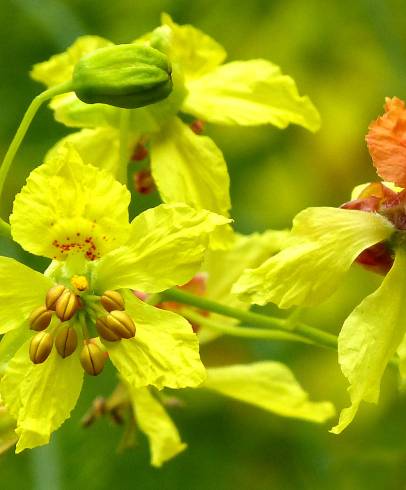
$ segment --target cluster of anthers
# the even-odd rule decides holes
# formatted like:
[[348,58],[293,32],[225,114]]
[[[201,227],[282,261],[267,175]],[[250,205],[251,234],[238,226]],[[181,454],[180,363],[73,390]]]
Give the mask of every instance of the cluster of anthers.
[[114,342],[135,337],[136,328],[130,316],[126,313],[124,299],[118,291],[107,290],[100,296],[88,294],[88,282],[85,276],[75,276],[70,280],[75,291],[61,284],[55,285],[46,293],[45,304],[33,310],[29,318],[30,329],[39,332],[33,336],[30,343],[29,354],[31,361],[35,364],[43,363],[51,353],[54,344],[59,355],[64,359],[75,352],[81,339],[83,339],[83,345],[80,355],[80,361],[83,368],[88,374],[95,376],[102,372],[108,355],[98,339],[89,335],[88,326],[95,327],[99,337],[106,341]]

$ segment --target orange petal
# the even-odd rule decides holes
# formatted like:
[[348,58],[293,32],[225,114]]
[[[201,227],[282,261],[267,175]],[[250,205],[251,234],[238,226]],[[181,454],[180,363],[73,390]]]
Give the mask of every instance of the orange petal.
[[386,97],[385,110],[385,114],[370,124],[368,133],[366,137],[367,145],[375,167],[379,176],[385,180],[390,181],[401,187],[406,187],[406,114],[405,103],[397,97],[391,99]]

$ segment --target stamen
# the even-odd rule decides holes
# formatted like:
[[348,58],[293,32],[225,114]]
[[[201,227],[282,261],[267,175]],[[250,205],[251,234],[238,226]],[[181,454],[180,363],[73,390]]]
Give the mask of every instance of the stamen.
[[40,306],[34,310],[31,314],[29,318],[30,329],[37,331],[41,331],[46,329],[49,325],[51,323],[53,311],[49,310],[44,306]]
[[121,338],[127,339],[131,338],[135,336],[136,328],[133,321],[128,314],[124,311],[120,311],[114,310],[106,317],[106,323],[115,334]]
[[56,304],[57,301],[65,290],[65,286],[61,285],[56,285],[49,290],[46,296],[45,302],[46,304],[47,309],[51,310],[55,310]]
[[77,334],[75,328],[71,326],[63,327],[58,333],[55,339],[55,346],[59,354],[63,359],[73,354],[77,347]]
[[53,344],[53,340],[51,334],[43,331],[36,334],[31,340],[29,351],[29,355],[31,360],[34,364],[39,364],[44,362],[48,357],[52,349]]
[[73,317],[80,307],[80,302],[79,304],[78,297],[71,291],[66,289],[58,299],[56,303],[56,313],[58,317],[62,321],[68,321]]
[[103,294],[100,299],[101,303],[106,311],[110,312],[114,310],[121,310],[121,311],[125,309],[124,300],[120,293],[116,291],[108,290]]
[[80,361],[83,368],[88,375],[96,376],[101,373],[104,367],[106,360],[106,356],[99,346],[91,341],[86,341],[80,355]]

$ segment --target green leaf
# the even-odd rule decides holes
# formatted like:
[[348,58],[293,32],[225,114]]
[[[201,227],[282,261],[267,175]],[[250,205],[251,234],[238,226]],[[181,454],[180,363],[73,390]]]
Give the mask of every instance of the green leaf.
[[331,431],[336,434],[342,432],[352,421],[362,400],[376,404],[379,397],[381,378],[390,359],[396,351],[401,342],[406,330],[406,280],[405,276],[406,264],[406,253],[402,250],[397,250],[394,264],[378,289],[362,301],[353,311],[344,323],[338,339],[339,362],[343,373],[350,383],[349,392],[351,400],[351,406],[342,410],[339,422]]
[[367,248],[390,237],[394,230],[393,224],[380,215],[362,211],[321,207],[317,208],[309,208],[299,213],[294,219],[292,233],[288,246],[255,269],[248,269],[233,288],[233,292],[240,295],[242,300],[248,299],[253,303],[262,305],[268,302],[274,302],[281,308],[288,308],[294,305],[312,306],[321,302],[333,293],[358,255]]
[[329,402],[311,402],[308,395],[303,389],[287,366],[278,362],[265,361],[250,364],[234,365],[217,368],[211,368],[207,370],[207,379],[202,386],[230,397],[253,405],[282,416],[304,419],[309,421],[321,423],[335,415],[335,407]]
[[277,66],[264,59],[231,62],[221,66],[201,77],[190,81],[186,85],[188,92],[181,110],[199,118],[213,123],[231,125],[250,125],[271,124],[279,128],[284,128],[291,123],[300,125],[311,131],[317,131],[320,126],[320,118],[319,114],[308,97],[299,95],[294,80],[288,76],[283,75]]

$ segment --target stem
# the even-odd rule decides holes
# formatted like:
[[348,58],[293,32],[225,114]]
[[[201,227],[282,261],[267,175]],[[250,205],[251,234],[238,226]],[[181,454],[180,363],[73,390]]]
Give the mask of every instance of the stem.
[[295,341],[307,343],[312,343],[311,341],[302,337],[292,333],[274,330],[267,330],[243,326],[236,326],[217,323],[193,311],[184,309],[181,313],[184,317],[196,323],[212,330],[220,332],[226,335],[240,337],[257,339],[280,340]]
[[238,319],[251,325],[261,327],[265,327],[292,333],[301,336],[315,344],[331,349],[337,350],[337,337],[313,327],[300,323],[294,324],[283,319],[268,316],[224,305],[209,299],[193,295],[178,289],[172,289],[161,293],[163,299],[168,299],[180,303],[186,304],[222,315]]
[[68,92],[72,90],[72,85],[70,81],[55,86],[42,92],[33,99],[25,113],[3,160],[0,170],[0,197],[4,187],[5,181],[12,163],[17,152],[30,125],[35,115],[42,104],[46,101],[57,95]]

